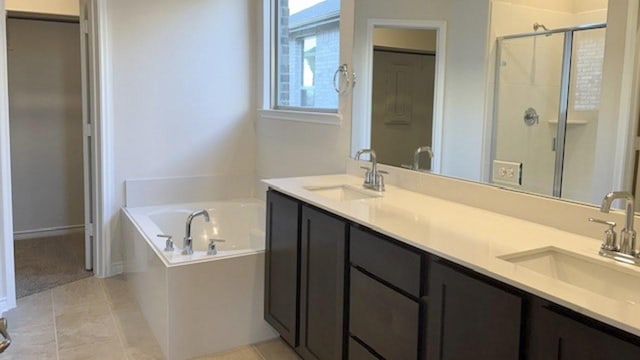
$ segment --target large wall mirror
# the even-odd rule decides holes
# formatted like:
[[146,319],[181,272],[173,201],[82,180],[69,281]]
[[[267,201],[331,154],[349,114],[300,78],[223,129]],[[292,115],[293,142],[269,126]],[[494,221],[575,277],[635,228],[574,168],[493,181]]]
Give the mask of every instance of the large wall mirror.
[[[539,0],[458,0],[448,2],[447,8],[434,5],[424,19],[380,19],[375,7],[384,8],[379,2],[356,1],[356,45],[354,56],[362,86],[354,95],[352,151],[370,147],[376,150],[380,163],[492,184],[525,192],[591,204],[599,204],[605,193],[615,190],[637,191],[638,153],[635,146],[638,129],[637,107],[638,89],[636,56],[638,0],[607,1]],[[409,7],[417,7],[415,0],[401,0]]]
[[357,149],[372,148],[376,150],[379,161],[385,164],[413,169],[439,169],[440,157],[434,155],[440,153],[443,105],[446,24],[442,21],[418,21],[370,19],[367,21],[366,58],[364,86],[367,91],[365,108],[367,111],[363,118],[371,120],[361,122],[354,132],[352,147]]

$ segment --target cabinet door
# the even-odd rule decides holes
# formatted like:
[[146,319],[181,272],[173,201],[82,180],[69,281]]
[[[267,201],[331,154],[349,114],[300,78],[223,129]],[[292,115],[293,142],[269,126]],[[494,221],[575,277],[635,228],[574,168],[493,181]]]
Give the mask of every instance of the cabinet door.
[[300,344],[298,351],[305,360],[338,360],[343,358],[344,346],[344,290],[346,239],[347,224],[341,220],[303,205],[302,216],[301,257],[301,291],[300,314]]
[[469,359],[516,360],[520,359],[521,315],[521,298],[494,286],[469,276],[435,260],[430,269],[427,327],[426,357],[430,360],[465,360]]
[[299,276],[299,236],[300,204],[295,200],[273,191],[268,191],[267,197],[266,245],[265,260],[265,307],[264,312],[265,320],[277,330],[285,341],[294,347],[298,345],[298,327],[297,316],[298,312]]
[[531,320],[532,327],[529,350],[529,360],[544,360],[548,359],[569,360],[577,359],[582,360],[599,360],[603,359],[632,360],[640,359],[640,344],[633,344],[588,325],[558,311],[555,305],[547,305],[534,308]]

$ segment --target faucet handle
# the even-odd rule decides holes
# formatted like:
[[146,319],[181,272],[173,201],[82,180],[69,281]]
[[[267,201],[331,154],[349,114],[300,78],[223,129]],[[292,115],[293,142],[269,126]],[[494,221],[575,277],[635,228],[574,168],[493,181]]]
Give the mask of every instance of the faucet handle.
[[216,243],[221,242],[226,242],[226,240],[222,239],[209,239],[209,243],[207,253],[207,255],[216,255],[217,253]]
[[174,251],[174,247],[173,240],[172,241],[173,236],[172,235],[158,234],[157,237],[166,239],[164,251],[169,252]]
[[590,222],[608,226],[609,228],[605,231],[604,236],[605,234],[605,239],[603,243],[601,249],[609,251],[618,251],[617,238],[616,233],[614,228],[618,225],[614,222],[593,218],[589,218],[588,221]]

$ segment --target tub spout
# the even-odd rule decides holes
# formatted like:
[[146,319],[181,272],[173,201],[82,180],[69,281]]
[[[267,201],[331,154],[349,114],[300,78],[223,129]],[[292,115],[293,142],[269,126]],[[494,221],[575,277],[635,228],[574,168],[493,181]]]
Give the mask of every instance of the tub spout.
[[183,245],[182,255],[189,255],[193,254],[193,249],[191,233],[191,227],[193,219],[199,216],[204,216],[205,221],[208,222],[210,221],[210,217],[208,211],[203,209],[204,210],[196,211],[189,215],[186,221],[185,234]]

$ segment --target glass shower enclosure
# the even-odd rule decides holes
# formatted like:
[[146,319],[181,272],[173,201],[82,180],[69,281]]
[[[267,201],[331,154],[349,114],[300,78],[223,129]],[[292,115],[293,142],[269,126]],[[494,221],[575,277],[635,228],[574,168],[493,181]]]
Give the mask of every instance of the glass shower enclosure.
[[[494,103],[494,118],[492,140],[492,182],[530,192],[592,203],[594,189],[593,185],[595,148],[598,141],[597,130],[604,59],[606,23],[528,33],[503,36],[497,39]],[[515,178],[506,183],[501,181],[500,171],[518,169]]]

